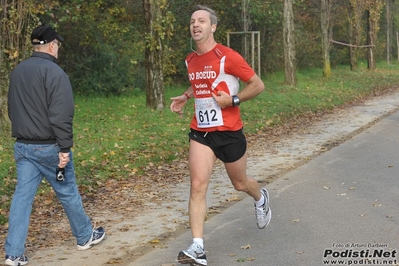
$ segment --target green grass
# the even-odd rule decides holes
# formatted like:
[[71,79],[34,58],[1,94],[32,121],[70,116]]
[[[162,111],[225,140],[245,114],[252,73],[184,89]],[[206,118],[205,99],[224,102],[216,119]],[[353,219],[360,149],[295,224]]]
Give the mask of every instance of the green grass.
[[[145,92],[127,97],[89,98],[75,97],[74,140],[75,144],[73,150],[76,171],[80,188],[94,187],[108,179],[137,178],[148,169],[172,162],[177,159],[187,157],[189,124],[193,113],[193,99],[188,103],[183,118],[169,111],[170,97],[181,94],[186,87],[166,88],[165,96],[167,105],[163,111],[149,110],[145,105]],[[266,91],[254,99],[241,105],[246,134],[252,135],[285,123],[297,117],[311,113],[327,111],[337,106],[352,102],[399,84],[399,64],[388,65],[381,63],[376,71],[367,71],[363,63],[358,72],[351,72],[348,67],[339,67],[332,70],[332,77],[324,80],[320,69],[311,69],[297,73],[298,85],[294,87],[285,85],[283,72],[263,75]],[[15,170],[12,147],[13,143],[8,129],[0,135],[0,224],[4,224],[15,182]],[[44,185],[41,190],[48,189]]]
[[[170,162],[179,157],[187,150],[188,139],[186,133],[192,112],[182,118],[170,112],[169,108],[159,111],[149,110],[145,105],[145,94],[132,97],[76,99],[74,131],[75,135],[74,157],[76,161],[76,168],[81,169],[80,176],[93,181],[92,177],[99,179],[114,178],[118,179],[134,175],[143,171],[146,166]],[[168,90],[166,98],[169,106],[169,98],[182,90]]]

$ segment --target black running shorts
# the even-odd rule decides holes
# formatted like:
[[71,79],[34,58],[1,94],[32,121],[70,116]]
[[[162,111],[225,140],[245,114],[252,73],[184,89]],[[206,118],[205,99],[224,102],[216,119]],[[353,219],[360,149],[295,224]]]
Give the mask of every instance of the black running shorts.
[[189,136],[190,139],[198,142],[211,148],[218,159],[225,163],[229,163],[234,162],[238,160],[245,154],[247,146],[246,139],[242,129],[237,131],[224,131],[204,132],[198,131],[191,129]]

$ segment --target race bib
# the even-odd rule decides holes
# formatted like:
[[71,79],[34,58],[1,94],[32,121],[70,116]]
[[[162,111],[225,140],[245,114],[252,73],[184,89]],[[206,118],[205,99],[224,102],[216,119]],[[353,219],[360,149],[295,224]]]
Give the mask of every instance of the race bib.
[[222,111],[221,108],[213,98],[214,97],[210,97],[208,98],[195,98],[195,108],[197,124],[198,128],[207,128],[212,127],[219,126],[223,125]]

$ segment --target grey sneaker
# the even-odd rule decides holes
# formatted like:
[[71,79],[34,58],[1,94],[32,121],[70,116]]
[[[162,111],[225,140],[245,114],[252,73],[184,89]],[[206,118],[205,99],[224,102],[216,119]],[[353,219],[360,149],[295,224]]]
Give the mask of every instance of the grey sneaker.
[[264,197],[265,201],[263,205],[260,207],[256,207],[255,205],[255,213],[257,221],[258,228],[261,229],[265,228],[270,222],[272,213],[271,214],[271,210],[269,206],[269,195],[267,190],[263,188],[262,188],[260,192]]
[[104,227],[98,227],[94,229],[93,230],[92,235],[90,239],[85,243],[80,245],[79,243],[77,246],[77,250],[81,251],[89,249],[94,245],[99,243],[103,240],[105,236],[105,232],[103,228]]
[[207,264],[206,256],[205,252],[201,246],[195,243],[194,243],[186,250],[180,251],[177,259],[179,263],[184,264],[190,264],[190,266],[206,266]]
[[6,255],[5,260],[5,264],[8,265],[14,266],[25,265],[28,263],[28,258],[24,255],[23,255],[19,257],[14,256]]

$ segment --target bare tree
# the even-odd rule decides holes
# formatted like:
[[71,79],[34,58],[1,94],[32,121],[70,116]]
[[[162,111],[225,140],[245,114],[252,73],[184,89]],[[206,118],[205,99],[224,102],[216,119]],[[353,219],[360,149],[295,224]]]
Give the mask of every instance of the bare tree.
[[368,28],[368,42],[370,46],[368,50],[368,69],[372,70],[376,69],[375,54],[376,48],[377,34],[379,30],[379,22],[381,15],[381,11],[384,5],[385,0],[368,0],[367,8]]
[[[248,32],[250,30],[251,24],[249,9],[250,5],[250,0],[242,0],[242,12],[243,30],[244,32]],[[243,37],[243,53],[244,57],[248,62],[249,56],[249,43],[248,39],[249,35],[248,34],[244,34]]]
[[284,0],[284,14],[283,29],[284,47],[285,69],[285,81],[287,84],[294,85],[297,83],[296,72],[296,59],[294,27],[293,3],[293,0]]
[[323,72],[323,76],[327,78],[331,76],[331,69],[330,56],[331,44],[330,40],[332,39],[332,29],[333,25],[332,20],[333,22],[332,15],[332,7],[334,3],[334,0],[321,0],[321,17],[322,51]]
[[362,17],[366,9],[367,0],[350,0],[349,10],[350,12],[350,37],[351,41],[350,52],[350,58],[351,70],[355,71],[358,70],[358,60],[357,62],[358,55],[358,51],[360,44],[363,30],[362,23]]
[[392,0],[387,1],[386,6],[390,2],[391,6],[390,8],[391,12],[392,30],[392,35],[395,35],[392,37],[396,37],[396,45],[395,47],[397,55],[397,61],[399,62],[399,18],[399,1],[397,0],[392,2]]
[[163,109],[165,106],[163,68],[164,64],[164,52],[167,35],[170,31],[167,29],[168,25],[167,19],[165,19],[167,11],[166,12],[167,0],[143,0],[144,9],[146,24],[147,25],[146,32],[145,63],[146,65],[146,106],[155,109]]
[[386,32],[387,36],[386,45],[387,59],[387,63],[390,64],[391,50],[391,41],[392,23],[392,11],[391,13],[392,0],[386,0],[386,18],[387,30]]

